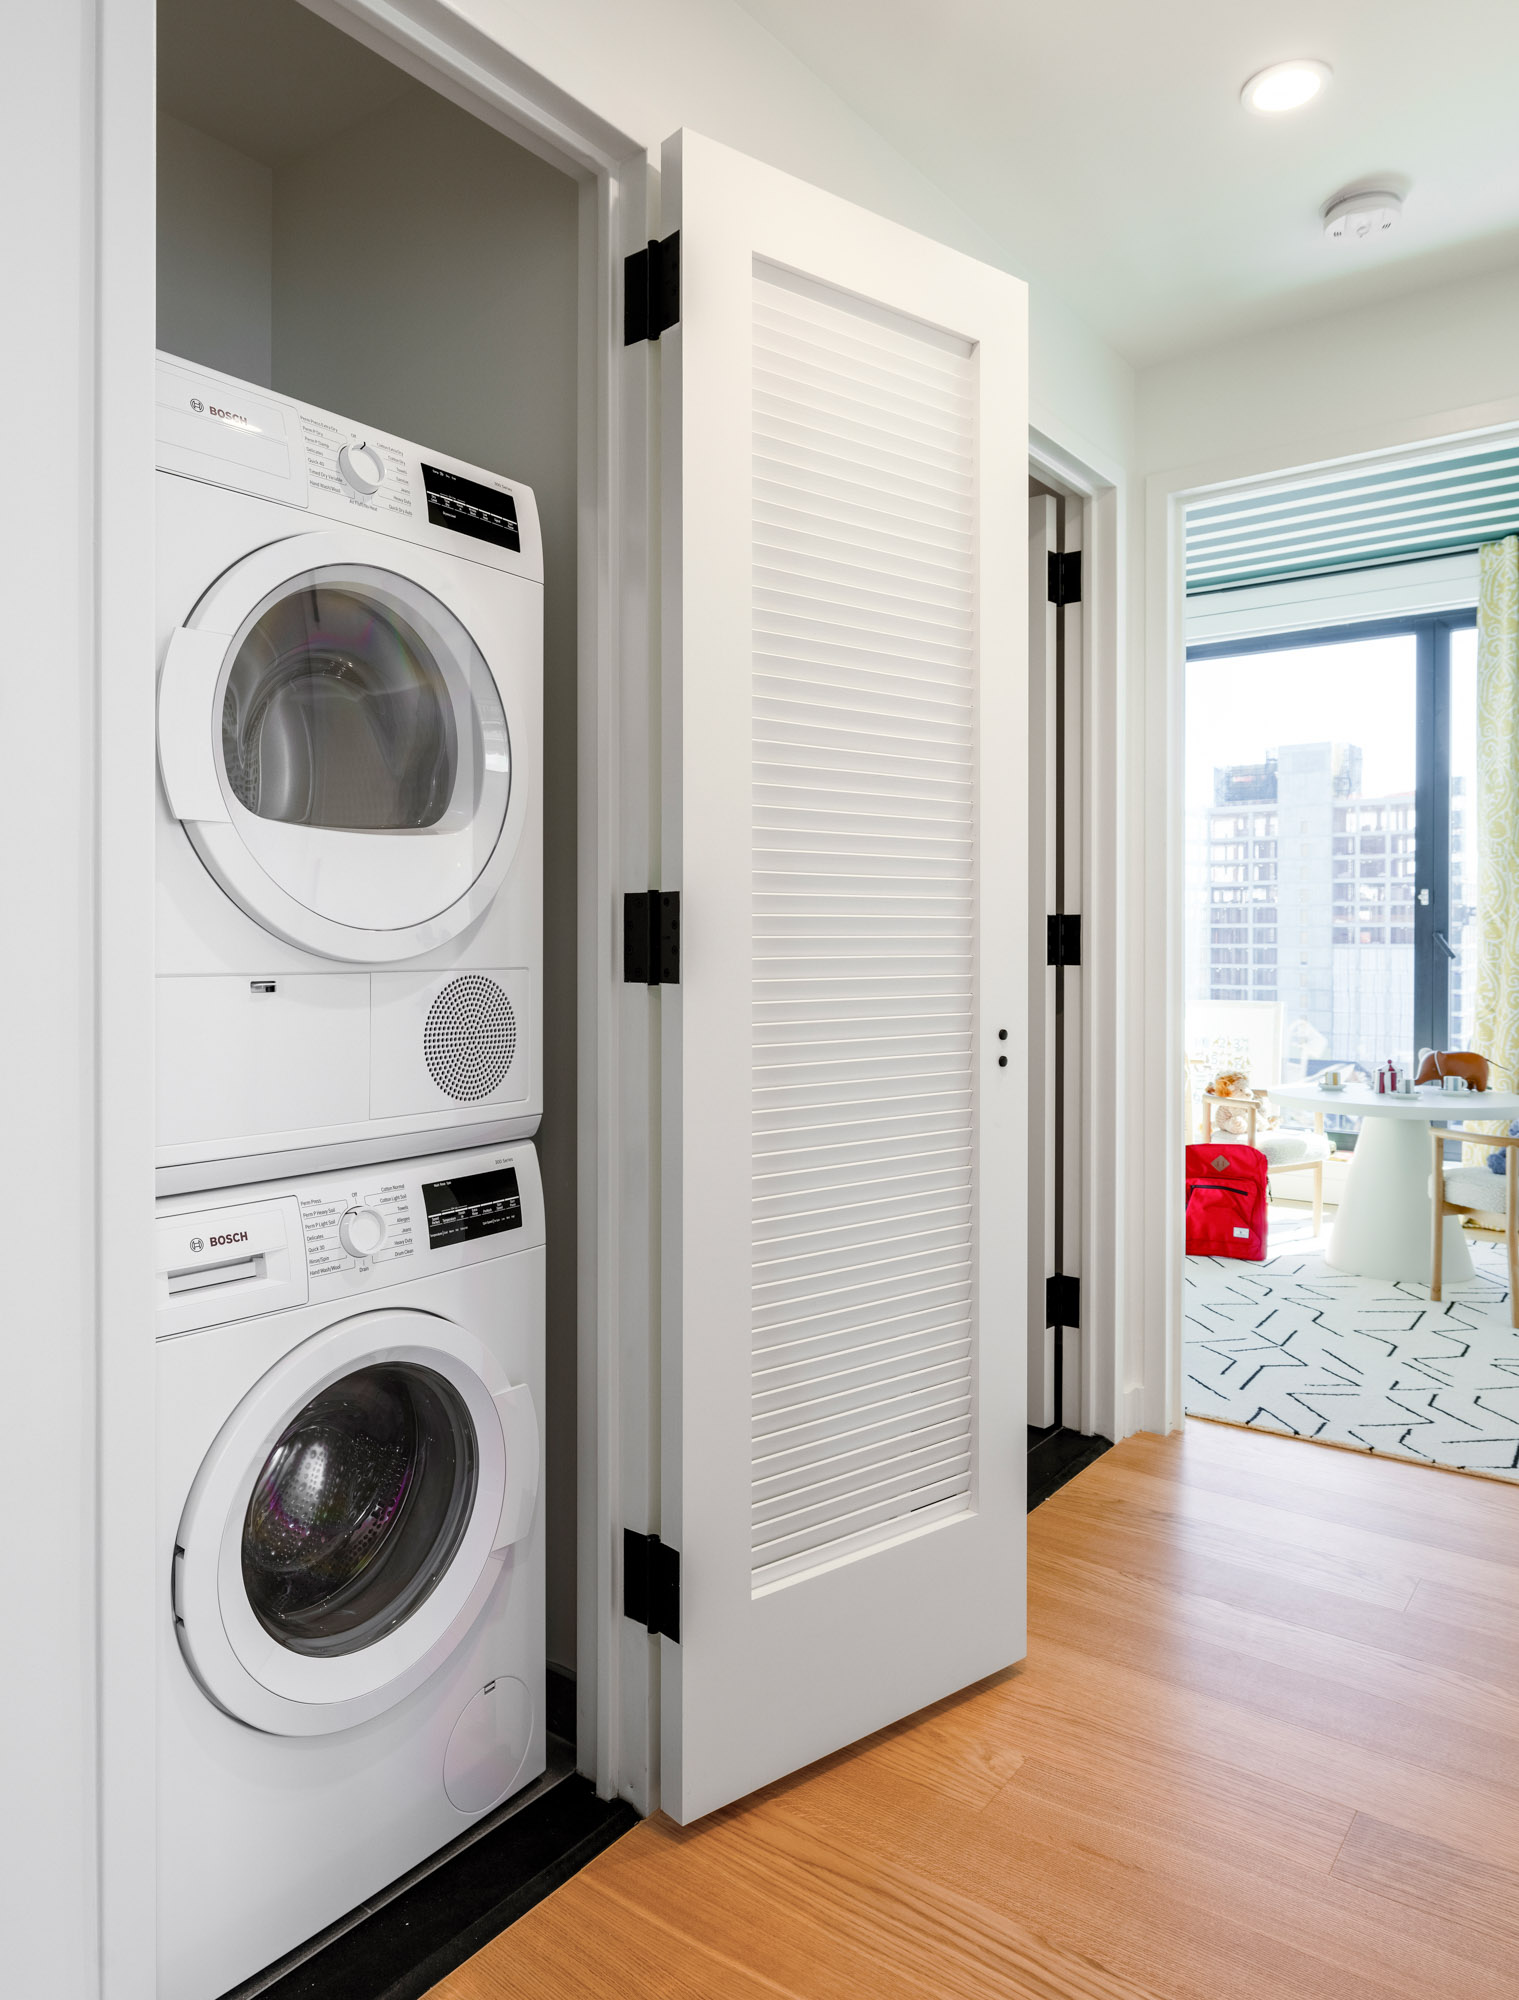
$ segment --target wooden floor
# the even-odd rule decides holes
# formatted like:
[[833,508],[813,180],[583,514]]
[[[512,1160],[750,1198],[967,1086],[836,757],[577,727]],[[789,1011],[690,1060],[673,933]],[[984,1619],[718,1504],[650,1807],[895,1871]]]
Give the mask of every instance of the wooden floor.
[[1519,1993],[1519,1487],[1193,1422],[1182,1438],[1133,1438],[1101,1459],[1030,1517],[1030,1642],[1028,1663],[686,1831],[660,1818],[644,1823],[435,1990],[439,2000],[642,2000],[645,1995],[731,2000],[922,2000],[922,1996],[1195,1996],[1195,2000],[1369,2000],[1382,1995],[1511,2000]]

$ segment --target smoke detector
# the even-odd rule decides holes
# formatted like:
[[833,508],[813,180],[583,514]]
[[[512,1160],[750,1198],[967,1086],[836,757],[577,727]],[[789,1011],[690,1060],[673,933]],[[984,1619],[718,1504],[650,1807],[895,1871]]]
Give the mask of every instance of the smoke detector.
[[1360,243],[1383,237],[1396,226],[1402,211],[1403,196],[1391,189],[1370,189],[1338,195],[1327,204],[1323,212],[1324,235],[1331,241]]

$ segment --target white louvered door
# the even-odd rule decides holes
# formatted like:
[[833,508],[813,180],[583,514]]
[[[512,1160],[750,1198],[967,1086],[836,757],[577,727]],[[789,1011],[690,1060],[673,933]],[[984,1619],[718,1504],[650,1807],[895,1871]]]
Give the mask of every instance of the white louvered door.
[[682,890],[682,984],[663,990],[662,1538],[682,1556],[681,1639],[662,1641],[662,1801],[685,1822],[1019,1658],[1023,1652],[1027,1202],[1028,961],[1025,293],[1018,281],[687,132],[664,153],[665,226],[681,230],[682,318],[663,338],[665,887]]

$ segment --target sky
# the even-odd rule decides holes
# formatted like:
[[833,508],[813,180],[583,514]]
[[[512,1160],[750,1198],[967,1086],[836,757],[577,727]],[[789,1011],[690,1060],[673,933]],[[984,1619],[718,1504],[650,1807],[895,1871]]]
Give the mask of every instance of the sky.
[[[1186,805],[1190,813],[1212,804],[1214,768],[1228,764],[1261,762],[1284,743],[1343,742],[1359,745],[1364,755],[1362,790],[1368,796],[1413,789],[1415,781],[1415,642],[1412,635],[1188,663],[1186,687]],[[1469,729],[1462,728],[1475,653],[1475,631],[1461,628],[1452,634],[1454,770],[1462,770]]]

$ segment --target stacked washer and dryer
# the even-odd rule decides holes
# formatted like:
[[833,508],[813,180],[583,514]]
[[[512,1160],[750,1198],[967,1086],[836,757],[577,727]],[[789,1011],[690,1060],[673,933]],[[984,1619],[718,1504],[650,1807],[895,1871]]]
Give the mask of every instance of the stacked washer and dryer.
[[159,1917],[161,2000],[212,2000],[288,1953],[426,1859],[544,1770],[544,1536],[539,1498],[544,1367],[544,1215],[533,1137],[540,1113],[542,557],[533,493],[512,481],[164,355],[158,369],[159,639],[158,1017]]

